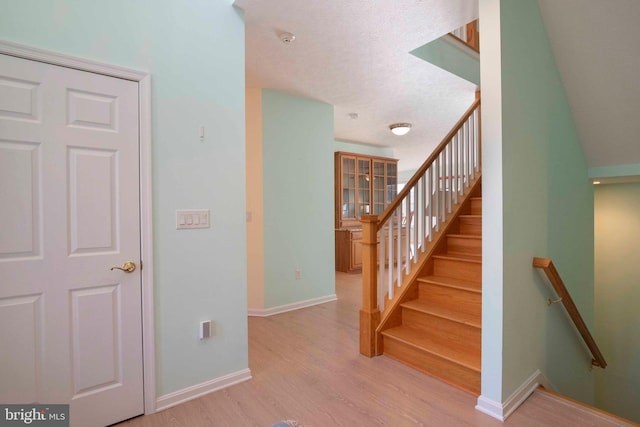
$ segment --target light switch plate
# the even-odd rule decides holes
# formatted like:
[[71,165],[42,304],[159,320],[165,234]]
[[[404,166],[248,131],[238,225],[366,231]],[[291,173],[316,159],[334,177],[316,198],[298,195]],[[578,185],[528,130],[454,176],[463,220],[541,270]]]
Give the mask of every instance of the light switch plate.
[[206,228],[210,228],[210,211],[207,209],[192,209],[188,210],[176,210],[176,229],[185,229]]

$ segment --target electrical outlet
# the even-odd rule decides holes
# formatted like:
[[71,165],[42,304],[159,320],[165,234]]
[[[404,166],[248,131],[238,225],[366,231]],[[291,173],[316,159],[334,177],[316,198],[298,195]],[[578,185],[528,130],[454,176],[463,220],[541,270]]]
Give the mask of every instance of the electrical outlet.
[[301,278],[301,271],[299,268],[295,270],[294,275],[296,280],[302,279]]

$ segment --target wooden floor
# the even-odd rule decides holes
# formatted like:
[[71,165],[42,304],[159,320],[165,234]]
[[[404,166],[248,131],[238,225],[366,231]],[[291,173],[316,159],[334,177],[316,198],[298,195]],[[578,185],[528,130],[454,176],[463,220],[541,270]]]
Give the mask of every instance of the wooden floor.
[[361,275],[336,274],[337,301],[265,318],[249,317],[249,364],[254,379],[148,416],[141,416],[118,425],[124,427],[263,426],[267,427],[281,420],[295,420],[308,427],[355,426],[516,426],[603,426],[601,418],[593,420],[571,407],[555,405],[547,399],[530,398],[504,424],[475,410],[475,397],[383,356],[370,359],[358,354],[358,313],[360,301]]

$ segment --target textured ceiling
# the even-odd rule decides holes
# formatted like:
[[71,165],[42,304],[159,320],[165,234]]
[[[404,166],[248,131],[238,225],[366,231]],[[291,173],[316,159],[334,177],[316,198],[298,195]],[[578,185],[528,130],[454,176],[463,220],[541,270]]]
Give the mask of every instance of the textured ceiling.
[[[304,1],[300,0],[236,0],[235,4],[245,10],[246,36],[246,86],[274,89],[332,104],[334,108],[335,139],[391,147],[400,161],[399,170],[416,169],[473,102],[476,86],[413,56],[409,52],[477,18],[477,2],[466,0],[399,0],[380,2],[357,0]],[[413,123],[412,131],[404,137],[393,136],[387,126],[397,122]],[[292,44],[283,44],[278,37],[283,32],[294,33],[296,38]],[[349,113],[358,113],[358,119],[351,119]]]
[[[477,17],[477,2],[466,0],[397,0],[392,2],[271,0],[236,0],[236,5],[245,10],[246,32],[246,70],[247,86],[275,89],[325,102],[334,105],[335,139],[391,147],[400,161],[400,170],[415,169],[473,101],[475,86],[408,53]],[[592,167],[640,163],[640,50],[635,29],[640,19],[640,0],[539,0],[540,8],[575,120],[588,164]],[[403,138],[389,133],[388,124],[407,121],[413,123],[413,130]],[[286,31],[296,34],[296,41],[288,46],[280,42],[278,35]],[[355,120],[348,116],[355,111],[359,118]]]
[[640,46],[637,27],[640,22],[640,0],[539,0],[540,8],[577,127],[587,162],[590,167],[609,166],[640,163]]

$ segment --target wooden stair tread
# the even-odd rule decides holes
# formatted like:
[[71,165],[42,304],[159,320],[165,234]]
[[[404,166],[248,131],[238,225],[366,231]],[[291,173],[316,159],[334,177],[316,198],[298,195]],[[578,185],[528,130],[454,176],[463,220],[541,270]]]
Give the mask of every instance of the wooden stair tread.
[[475,395],[479,395],[481,382],[481,366],[482,246],[482,197],[477,197],[479,188],[474,184],[473,190],[466,194],[455,214],[432,247],[422,266],[424,270],[412,273],[410,286],[396,298],[394,308],[384,321],[379,351],[387,356]]
[[458,253],[454,254],[441,254],[432,256],[435,259],[441,259],[445,260],[458,261],[478,263],[482,263],[482,255],[474,255]]
[[447,237],[453,237],[463,239],[482,240],[482,236],[481,235],[461,234],[447,234]]
[[459,289],[471,292],[480,293],[482,292],[480,288],[479,289],[480,281],[473,281],[443,276],[430,275],[428,276],[419,277],[417,280],[422,283],[426,283],[453,288]]
[[441,358],[457,364],[479,373],[481,369],[481,365],[480,354],[471,354],[449,346],[446,342],[442,342],[427,336],[419,330],[406,326],[398,326],[382,332],[383,336],[400,341],[428,353],[433,354]]
[[446,319],[476,328],[481,329],[481,319],[476,316],[445,306],[426,303],[420,299],[415,299],[402,303],[401,307],[417,311],[434,316]]

